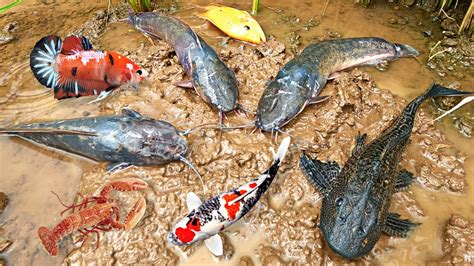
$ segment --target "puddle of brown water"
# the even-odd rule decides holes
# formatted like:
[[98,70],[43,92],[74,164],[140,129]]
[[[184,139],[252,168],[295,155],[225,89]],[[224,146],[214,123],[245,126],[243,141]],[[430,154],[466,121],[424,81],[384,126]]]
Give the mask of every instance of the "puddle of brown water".
[[[320,24],[307,31],[301,30],[303,23],[314,17],[319,20],[326,1],[262,1],[263,7],[257,18],[268,35],[274,35],[276,39],[289,45],[288,34],[296,30],[301,34],[302,48],[312,37],[324,37],[328,31],[341,33],[342,37],[366,36],[373,34],[391,41],[410,44],[423,52],[419,59],[403,59],[390,64],[388,71],[380,72],[372,68],[365,68],[379,88],[389,90],[406,99],[411,99],[426,89],[437,77],[423,65],[427,57],[427,40],[419,33],[426,27],[439,34],[439,27],[430,22],[427,15],[413,8],[395,10],[393,5],[377,3],[366,9],[345,1],[330,1],[325,16]],[[1,175],[0,191],[5,191],[11,200],[7,210],[0,218],[9,237],[15,242],[7,256],[13,264],[59,264],[73,246],[70,239],[61,245],[59,258],[51,258],[41,249],[35,232],[40,225],[54,226],[60,219],[59,213],[62,208],[50,191],[54,190],[67,202],[71,202],[79,187],[82,174],[95,166],[88,161],[54,152],[23,142],[2,138],[0,155]],[[389,242],[403,241],[404,245],[383,253],[377,258],[380,263],[403,265],[414,261],[421,262],[436,259],[442,255],[441,244],[444,225],[451,213],[456,212],[468,218],[474,218],[474,191],[470,187],[465,195],[454,195],[444,192],[432,192],[416,184],[411,188],[417,201],[427,214],[419,228],[413,232],[406,241],[390,237]],[[74,99],[58,102],[52,99],[52,94],[36,83],[27,67],[22,66],[12,74],[17,79],[0,80],[0,126],[14,122],[36,121],[77,117],[82,117],[84,110],[94,115],[103,114],[96,105],[87,105],[88,99]],[[260,244],[266,243],[264,227],[240,222],[226,232],[235,250],[232,260],[223,262],[213,258],[203,244],[189,259],[175,249],[185,265],[211,264],[222,264],[235,265],[242,256],[251,256],[254,263],[260,263],[254,252]],[[22,38],[14,49],[7,46],[8,58],[1,61],[0,69],[1,73],[12,73],[14,67],[24,63],[34,42],[44,35],[56,31],[62,35],[75,29],[94,14],[77,12],[70,18],[57,15],[52,21],[66,20],[62,25],[53,26],[50,30],[44,28]],[[108,30],[96,42],[101,49],[133,51],[147,40],[124,23],[110,24]],[[466,163],[466,180],[469,185],[474,184],[474,153],[471,140],[463,137],[445,120],[440,127],[456,147],[468,156]],[[180,7],[188,10],[175,14],[197,28],[205,23],[193,15],[194,9],[189,4],[181,3]],[[204,38],[216,46],[220,40],[221,33],[213,27],[204,27],[196,30],[205,34]],[[35,1],[24,1],[23,5],[13,8],[9,13],[31,8],[39,10],[35,16],[42,16],[47,10]],[[169,116],[157,103],[144,112],[156,117]],[[407,16],[409,23],[405,26],[390,26],[387,20]],[[250,3],[233,3],[229,1],[219,1],[219,3],[250,10]],[[106,7],[106,1],[82,4],[80,8]],[[284,198],[271,197],[270,203],[275,209],[284,204]],[[168,90],[168,84],[147,84],[148,89]],[[290,22],[282,20],[283,16],[297,15],[300,21],[294,25]],[[54,6],[65,14],[74,9],[72,4]],[[462,89],[472,83],[472,76],[460,81]],[[195,104],[200,105],[199,98],[187,95]],[[235,138],[241,143],[239,138],[229,132],[229,139]],[[209,1],[195,1],[194,4],[207,4]],[[268,138],[258,137],[262,142],[269,143]],[[420,20],[425,26],[416,26]],[[440,81],[447,83],[451,77]],[[120,96],[121,103],[128,102]],[[1,23],[10,20],[0,18]],[[2,105],[2,99],[6,99],[7,103]],[[301,201],[309,201],[308,196]],[[195,136],[190,141],[197,141]],[[284,10],[279,13],[274,10]]]

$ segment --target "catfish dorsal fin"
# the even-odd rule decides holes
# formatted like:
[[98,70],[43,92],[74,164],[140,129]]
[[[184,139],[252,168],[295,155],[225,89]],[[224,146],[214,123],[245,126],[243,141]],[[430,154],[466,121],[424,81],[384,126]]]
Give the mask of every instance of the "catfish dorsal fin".
[[190,191],[187,195],[187,199],[186,199],[188,210],[191,211],[198,208],[198,207],[202,205],[202,201],[200,199],[195,193],[191,192]]
[[66,37],[63,42],[61,53],[65,55],[72,55],[82,51],[92,50],[92,46],[88,38],[87,38],[83,36],[78,36],[72,35],[67,37]]

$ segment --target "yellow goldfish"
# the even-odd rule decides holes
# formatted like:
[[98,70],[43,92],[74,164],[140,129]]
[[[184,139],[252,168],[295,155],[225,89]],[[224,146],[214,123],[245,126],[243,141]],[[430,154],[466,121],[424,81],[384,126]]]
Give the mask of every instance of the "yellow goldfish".
[[258,22],[254,19],[251,16],[248,12],[224,6],[205,6],[206,12],[199,14],[199,16],[209,21],[225,33],[231,37],[237,39],[256,44],[258,44],[262,41],[267,41],[264,33]]

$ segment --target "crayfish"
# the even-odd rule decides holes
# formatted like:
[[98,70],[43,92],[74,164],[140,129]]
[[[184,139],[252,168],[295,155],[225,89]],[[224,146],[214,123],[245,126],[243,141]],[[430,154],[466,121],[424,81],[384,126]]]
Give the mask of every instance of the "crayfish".
[[[84,242],[90,233],[95,233],[97,236],[97,248],[99,243],[99,231],[108,231],[112,229],[130,230],[138,223],[143,216],[145,212],[146,203],[144,197],[140,197],[126,217],[124,223],[120,223],[119,212],[119,207],[117,201],[108,198],[111,191],[128,191],[143,190],[148,187],[147,183],[137,178],[123,178],[106,183],[100,192],[99,196],[89,197],[85,197],[81,195],[83,199],[81,203],[70,206],[63,205],[68,208],[60,214],[71,209],[73,213],[68,216],[64,219],[51,230],[45,227],[38,228],[38,234],[44,247],[49,254],[53,256],[58,256],[58,241],[76,230],[83,234],[79,240]],[[87,206],[91,204],[95,204],[92,206]]]

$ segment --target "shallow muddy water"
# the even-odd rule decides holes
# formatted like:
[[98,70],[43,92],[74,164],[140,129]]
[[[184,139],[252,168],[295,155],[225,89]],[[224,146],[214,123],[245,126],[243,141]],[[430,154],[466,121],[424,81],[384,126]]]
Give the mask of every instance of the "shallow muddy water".
[[[453,74],[442,77],[426,66],[430,45],[442,36],[439,22],[433,22],[429,14],[417,9],[378,1],[367,9],[343,0],[331,1],[325,10],[326,1],[261,1],[262,7],[257,19],[270,39],[265,45],[255,46],[225,38],[223,34],[196,16],[197,7],[210,1],[178,2],[176,16],[188,23],[217,50],[222,59],[236,72],[240,87],[240,101],[246,109],[254,110],[266,82],[275,76],[279,68],[310,42],[329,38],[371,36],[381,37],[390,41],[412,45],[422,53],[417,59],[403,59],[390,63],[386,72],[367,67],[345,73],[327,85],[321,94],[332,96],[328,102],[308,108],[284,129],[295,136],[289,154],[276,179],[264,197],[247,216],[222,234],[225,238],[224,256],[218,260],[201,244],[180,248],[166,245],[165,237],[171,226],[187,212],[185,200],[187,192],[193,191],[204,199],[244,183],[268,167],[271,160],[270,147],[276,147],[269,134],[239,130],[223,133],[220,143],[218,131],[201,130],[186,137],[192,149],[189,159],[198,167],[212,193],[204,194],[200,183],[192,171],[179,162],[157,167],[133,167],[115,175],[105,174],[105,165],[32,144],[16,138],[0,137],[0,192],[6,192],[10,202],[0,218],[0,237],[13,241],[12,245],[1,257],[12,265],[145,263],[195,265],[339,264],[346,262],[328,249],[318,228],[321,195],[307,183],[298,166],[300,150],[304,149],[324,160],[334,160],[341,164],[347,160],[357,132],[367,132],[370,141],[381,132],[409,101],[420,94],[434,81],[449,86],[454,81],[462,89],[473,91],[472,67],[455,69],[464,73],[462,79]],[[105,25],[107,1],[25,1],[0,16],[1,29],[9,23],[18,22],[11,33],[13,40],[0,46],[0,127],[26,122],[71,118],[119,113],[122,107],[130,107],[148,116],[169,121],[181,129],[217,121],[217,114],[194,93],[176,87],[172,84],[185,78],[184,72],[171,48],[161,41],[154,40],[154,46],[141,34],[125,23],[111,21]],[[443,247],[446,225],[453,212],[474,221],[474,152],[472,139],[461,134],[453,125],[453,117],[437,122],[431,120],[441,113],[428,101],[418,113],[411,141],[400,164],[418,177],[417,182],[404,192],[395,194],[391,209],[414,221],[422,223],[405,239],[383,236],[371,254],[352,263],[375,263],[393,265],[420,264],[439,261],[445,256]],[[37,40],[48,34],[66,35],[73,32],[89,36],[95,48],[123,52],[151,73],[137,91],[130,87],[122,87],[101,103],[87,104],[92,98],[86,97],[56,101],[50,90],[41,86],[34,78],[27,63],[30,51]],[[61,241],[59,257],[51,257],[42,249],[36,232],[39,226],[52,227],[61,220],[60,212],[63,208],[51,191],[56,192],[66,204],[74,202],[77,192],[90,195],[107,181],[124,175],[141,177],[151,188],[144,192],[118,193],[125,212],[141,193],[147,199],[147,211],[142,221],[131,232],[115,231],[101,233],[99,249],[92,237],[82,246],[73,243],[81,236],[77,232]],[[231,113],[225,121],[230,125],[247,124],[253,117]],[[113,1],[111,19],[126,14],[118,1]],[[456,113],[473,118],[474,107],[472,103]],[[248,10],[251,2],[236,4],[232,1],[217,2]],[[420,33],[427,30],[433,31],[433,38],[426,38]],[[390,24],[391,19],[402,19],[402,23]]]

